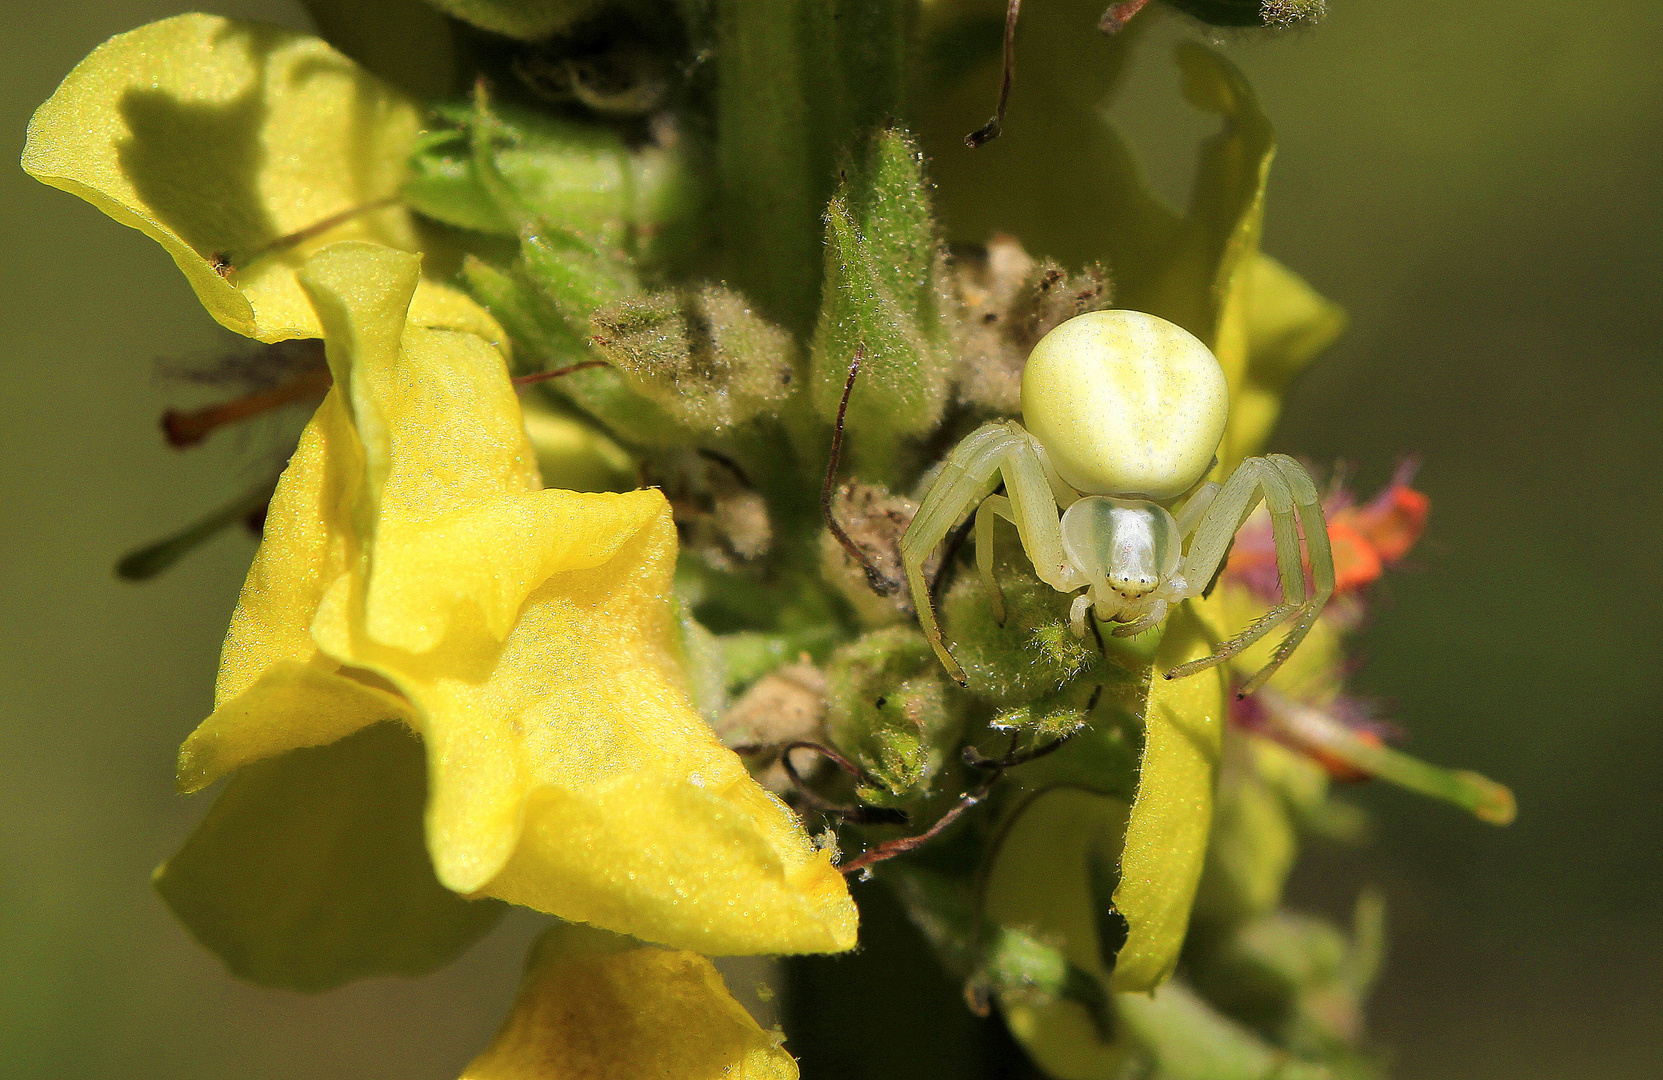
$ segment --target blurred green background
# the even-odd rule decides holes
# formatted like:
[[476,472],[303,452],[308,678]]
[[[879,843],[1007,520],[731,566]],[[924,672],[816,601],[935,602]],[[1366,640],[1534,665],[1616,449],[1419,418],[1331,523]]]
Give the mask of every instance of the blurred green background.
[[[1434,519],[1410,569],[1390,578],[1366,633],[1357,684],[1411,731],[1410,750],[1434,762],[1475,768],[1514,786],[1522,808],[1516,825],[1499,831],[1390,790],[1354,791],[1377,814],[1377,840],[1364,850],[1313,849],[1296,877],[1295,903],[1343,911],[1362,882],[1381,883],[1391,902],[1392,949],[1372,1021],[1402,1080],[1657,1077],[1663,1056],[1663,586],[1663,498],[1654,474],[1663,440],[1663,63],[1663,6],[1644,0],[1573,6],[1552,0],[1337,0],[1324,27],[1274,40],[1224,36],[1224,50],[1249,73],[1280,133],[1265,246],[1350,310],[1352,330],[1295,388],[1274,447],[1322,463],[1349,461],[1364,492],[1385,481],[1401,454],[1419,454]],[[155,583],[135,588],[112,577],[114,558],[248,485],[282,450],[270,424],[180,454],[160,443],[159,411],[205,395],[155,378],[157,358],[210,358],[232,340],[209,321],[162,250],[82,203],[0,168],[0,348],[5,350],[0,460],[0,1076],[454,1078],[503,1016],[534,921],[515,917],[456,965],[423,981],[381,980],[313,999],[239,985],[191,941],[149,890],[147,878],[209,804],[173,794],[172,753],[208,708],[219,641],[253,545],[228,534]],[[28,115],[77,61],[109,35],[188,8],[161,0],[26,0],[0,9],[10,60],[0,68],[0,158],[16,161]],[[1195,140],[1208,126],[1180,102],[1165,40],[1190,31],[1169,18],[1145,47],[1115,112],[1169,197],[1182,199]],[[213,5],[222,13],[305,26],[293,0],[240,0]]]

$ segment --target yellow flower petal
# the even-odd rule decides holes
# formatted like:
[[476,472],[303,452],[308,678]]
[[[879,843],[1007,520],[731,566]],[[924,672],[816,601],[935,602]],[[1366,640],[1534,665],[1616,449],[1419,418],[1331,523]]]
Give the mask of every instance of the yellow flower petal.
[[423,843],[422,815],[426,786],[421,744],[400,724],[380,724],[327,746],[300,750],[256,764],[234,776],[179,852],[155,873],[154,885],[181,921],[238,976],[263,985],[306,991],[326,990],[365,976],[422,975],[448,961],[497,923],[506,906],[496,901],[466,901],[437,882]]
[[1129,936],[1118,957],[1109,985],[1116,991],[1151,991],[1172,973],[1186,933],[1191,909],[1204,864],[1216,788],[1226,707],[1223,676],[1216,668],[1173,681],[1161,677],[1164,672],[1211,653],[1213,642],[1188,606],[1171,617],[1155,661],[1145,713],[1145,743],[1136,798],[1132,806],[1121,864],[1121,882],[1112,900],[1129,925]]
[[[1070,787],[1058,787],[1035,795],[1016,815],[1001,840],[985,883],[985,916],[992,922],[1055,946],[1072,965],[1107,987],[1110,974],[1103,962],[1093,894],[1086,869],[1092,848],[1117,843],[1126,828],[1128,807],[1123,800]],[[1116,1076],[1122,1073],[1129,1048],[1118,1042],[1104,1040],[1096,1019],[1084,1005],[1066,997],[1032,1000],[1013,995],[1000,1003],[1013,1034],[1049,1076],[1076,1078]]]
[[343,672],[341,663],[319,652],[309,628],[329,585],[345,576],[359,560],[362,545],[352,525],[354,503],[362,486],[362,452],[338,391],[332,389],[302,436],[269,506],[261,543],[247,577],[224,644],[215,692],[215,711],[186,741],[180,751],[178,783],[182,791],[197,791],[242,765],[297,747],[324,745],[379,720],[408,717],[410,707],[391,687],[360,672]]
[[645,947],[579,927],[559,927],[547,934],[535,948],[514,1010],[491,1046],[468,1067],[461,1080],[578,1080],[592,1077],[613,1080],[795,1080],[799,1070],[774,1033],[763,1031],[728,992],[711,962],[696,954]]
[[789,809],[761,789],[688,705],[677,655],[670,591],[677,542],[667,503],[658,491],[591,494],[543,490],[502,357],[474,336],[402,326],[398,318],[414,287],[415,256],[350,241],[320,251],[300,276],[320,313],[336,387],[308,431],[273,504],[271,528],[232,626],[218,707],[181,753],[193,784],[205,783],[224,768],[367,723],[373,710],[397,705],[426,742],[429,764],[428,843],[440,881],[462,893],[482,892],[639,937],[713,953],[835,951],[853,946],[856,914],[840,875],[812,845]]
[[[265,342],[322,335],[313,309],[294,278],[309,254],[334,241],[358,237],[413,251],[418,243],[408,211],[395,205],[360,215],[288,249],[261,254],[274,240],[398,192],[419,127],[418,110],[408,99],[317,38],[259,24],[189,13],[145,26],[105,42],[74,69],[31,121],[22,167],[39,180],[80,196],[123,224],[139,229],[164,245],[213,317],[231,330]],[[424,280],[410,311],[415,324],[471,330],[497,342],[503,338],[493,319],[457,289]]]

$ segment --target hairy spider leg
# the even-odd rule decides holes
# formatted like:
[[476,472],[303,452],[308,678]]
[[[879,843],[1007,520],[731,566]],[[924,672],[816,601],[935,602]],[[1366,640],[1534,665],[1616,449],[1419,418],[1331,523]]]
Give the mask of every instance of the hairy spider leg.
[[[1185,578],[1187,595],[1195,595],[1211,580],[1233,537],[1263,497],[1270,514],[1283,599],[1280,604],[1249,624],[1237,635],[1221,643],[1212,655],[1180,666],[1166,674],[1168,679],[1185,677],[1228,660],[1256,642],[1295,613],[1308,606],[1296,519],[1294,491],[1280,463],[1267,458],[1247,458],[1239,465],[1213,500],[1196,529],[1196,538],[1179,574]],[[1293,648],[1279,649],[1271,661],[1248,684],[1257,687],[1279,667]],[[1289,636],[1301,638],[1310,627],[1297,621]],[[1315,488],[1300,468],[1301,474],[1314,499]],[[1326,529],[1323,525],[1323,546],[1326,551]],[[1316,606],[1319,612],[1324,595]]]
[[1064,593],[1078,587],[1064,551],[1056,500],[1046,469],[1029,434],[1014,422],[985,424],[959,444],[948,458],[901,541],[903,563],[923,630],[946,669],[960,685],[968,685],[962,668],[950,654],[931,603],[923,563],[962,516],[991,493],[997,476],[1003,477],[1014,524],[1039,578]]

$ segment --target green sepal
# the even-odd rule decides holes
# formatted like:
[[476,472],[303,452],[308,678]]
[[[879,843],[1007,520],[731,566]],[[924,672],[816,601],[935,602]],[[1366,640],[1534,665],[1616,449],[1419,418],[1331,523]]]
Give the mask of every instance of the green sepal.
[[834,652],[827,666],[827,728],[838,747],[851,756],[880,787],[861,791],[863,799],[885,802],[904,800],[922,795],[945,764],[962,728],[962,714],[949,702],[946,684],[931,650],[915,626],[896,626],[873,631]]
[[879,483],[895,479],[902,464],[896,457],[900,439],[931,431],[940,420],[948,396],[951,353],[946,347],[942,309],[939,246],[917,147],[906,134],[893,130],[875,131],[852,160],[826,212],[826,259],[821,308],[812,346],[810,364],[811,393],[816,411],[826,420],[836,417],[851,366],[861,354],[860,374],[849,398],[846,420],[851,473]]
[[399,724],[383,722],[327,746],[298,750],[242,768],[232,779],[180,851],[154,873],[154,886],[192,934],[236,975],[261,985],[316,992],[368,977],[422,975],[451,961],[495,924],[508,906],[497,900],[468,900],[439,885],[425,845],[426,765],[421,743]]
[[463,261],[462,278],[470,293],[491,312],[511,338],[518,367],[531,371],[567,365],[591,359],[583,336],[571,318],[529,280],[522,262],[506,270],[471,255]]
[[[625,266],[575,236],[552,228],[526,232],[516,262],[505,270],[471,255],[463,261],[462,275],[470,293],[496,317],[513,341],[516,361],[527,372],[554,370],[603,358],[591,346],[587,321],[595,306],[623,296],[636,287]],[[573,371],[544,386],[546,391],[574,404],[607,428],[618,440],[630,446],[661,448],[686,444],[691,435],[658,404],[635,391],[619,371],[606,367]]]

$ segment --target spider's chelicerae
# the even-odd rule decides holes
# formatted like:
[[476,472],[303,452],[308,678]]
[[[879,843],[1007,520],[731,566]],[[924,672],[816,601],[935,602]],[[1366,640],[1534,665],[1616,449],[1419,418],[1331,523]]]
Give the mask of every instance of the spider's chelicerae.
[[[1201,595],[1213,580],[1235,534],[1263,497],[1271,515],[1283,601],[1205,658],[1173,668],[1166,678],[1182,677],[1225,661],[1291,618],[1290,628],[1269,662],[1239,689],[1243,696],[1263,685],[1303,639],[1334,589],[1334,568],[1318,493],[1306,469],[1285,455],[1246,458],[1223,484],[1202,481],[1214,464],[1229,412],[1225,372],[1207,347],[1184,329],[1157,317],[1124,309],[1086,313],[1058,326],[1034,347],[1024,371],[1020,397],[1026,427],[1014,421],[987,423],[966,437],[948,457],[901,542],[903,562],[921,624],[945,667],[963,685],[966,675],[948,650],[931,604],[923,563],[956,523],[974,506],[977,564],[997,617],[1003,621],[1003,603],[993,571],[989,514],[1012,521],[1040,580],[1065,594],[1084,588],[1070,608],[1074,634],[1085,637],[1088,611],[1122,637],[1158,625],[1174,603]],[[1307,592],[1299,532],[1304,531],[1313,587]],[[993,494],[1002,479],[1006,494]]]

